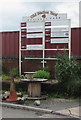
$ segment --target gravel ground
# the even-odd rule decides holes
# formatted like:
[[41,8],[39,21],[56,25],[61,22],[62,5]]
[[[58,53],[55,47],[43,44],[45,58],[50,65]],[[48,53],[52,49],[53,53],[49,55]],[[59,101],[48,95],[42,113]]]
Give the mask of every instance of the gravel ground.
[[46,100],[40,100],[40,106],[38,106],[34,105],[34,99],[33,101],[31,100],[24,101],[26,102],[24,104],[28,106],[37,107],[48,109],[50,109],[54,111],[65,109],[79,106],[79,100],[71,100],[65,99],[53,98],[49,98]]
[[[67,99],[63,99],[59,98],[61,99],[57,98],[48,98],[45,100],[40,100],[40,106],[37,106],[34,104],[35,100],[26,100],[26,101],[22,103],[23,102],[17,103],[19,102],[13,102],[17,104],[22,104],[33,107],[37,107],[41,108],[48,109],[55,111],[58,111],[59,110],[71,108],[81,106],[80,102],[78,102],[80,101],[76,99],[76,100]],[[7,101],[2,101],[5,102]],[[0,100],[1,102],[1,98]]]
[[[52,98],[48,98],[45,100],[40,100],[40,104],[41,105],[37,106],[34,104],[35,100],[27,100],[24,102],[21,101],[17,102],[12,102],[15,104],[19,104],[28,106],[41,108],[48,109],[55,111],[62,110],[63,109],[67,109],[75,107],[81,106],[80,102],[78,101],[80,100],[72,100],[66,99]],[[7,101],[2,101],[5,102]]]

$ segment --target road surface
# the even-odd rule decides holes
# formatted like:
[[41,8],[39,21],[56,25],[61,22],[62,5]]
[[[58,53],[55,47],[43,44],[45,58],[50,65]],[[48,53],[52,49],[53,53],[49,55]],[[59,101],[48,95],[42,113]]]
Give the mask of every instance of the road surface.
[[[10,108],[2,107],[2,118],[67,118],[64,116],[51,114],[47,114],[39,112],[32,111],[24,110],[16,109]],[[1,109],[1,105],[0,107]]]

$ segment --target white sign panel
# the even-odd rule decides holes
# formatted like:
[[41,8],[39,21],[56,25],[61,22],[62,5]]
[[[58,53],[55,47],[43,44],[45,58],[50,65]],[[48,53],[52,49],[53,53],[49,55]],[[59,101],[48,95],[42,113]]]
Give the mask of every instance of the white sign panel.
[[27,28],[40,27],[41,25],[41,27],[45,24],[42,22],[31,22],[27,23]]
[[40,33],[36,34],[27,34],[27,38],[42,38],[43,37],[43,33]]
[[36,45],[26,45],[26,49],[29,50],[43,50],[43,45],[38,45],[40,44]]
[[69,32],[63,32],[59,31],[61,32],[53,32],[51,33],[51,37],[69,37]]
[[67,27],[63,27],[65,28],[51,28],[51,32],[58,32],[65,31],[69,31],[69,28]]
[[29,26],[31,27],[27,27],[27,29],[30,29],[35,28],[33,29],[39,28],[43,28],[43,26]]
[[64,28],[68,28],[68,26],[66,25],[62,26],[64,25],[61,25],[57,26],[45,26],[45,28],[53,28],[51,29],[55,28],[59,28],[58,29],[60,28],[63,29]]
[[69,38],[59,38],[55,39],[51,39],[51,43],[68,43],[69,42]]
[[70,21],[69,19],[62,19],[64,20],[59,20],[53,21],[51,22],[51,26],[55,26],[64,25],[68,25],[69,27]]
[[27,32],[43,32],[43,29],[41,28],[27,28]]

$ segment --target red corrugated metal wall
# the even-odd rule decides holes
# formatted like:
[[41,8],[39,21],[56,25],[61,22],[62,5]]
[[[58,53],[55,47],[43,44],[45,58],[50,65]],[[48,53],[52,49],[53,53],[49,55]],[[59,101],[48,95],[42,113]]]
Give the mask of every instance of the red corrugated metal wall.
[[79,56],[81,56],[81,28],[79,28]]
[[[0,40],[0,44],[1,42],[2,39],[2,56],[5,57],[11,57],[9,56],[14,57],[18,57],[19,45],[19,31],[15,31],[11,32],[4,32],[0,33],[0,37],[1,35]],[[80,48],[81,44],[81,28],[72,28],[71,31],[71,54],[77,56],[81,56],[81,46]],[[35,51],[34,52],[32,51],[33,52],[29,51],[31,52],[27,51],[29,52],[24,51],[23,54],[24,55],[28,55],[26,54],[33,55]],[[29,42],[24,40],[23,40],[22,44],[25,45],[27,42],[27,44],[31,44],[32,42],[32,40],[29,40]],[[39,43],[40,45],[41,43],[41,41],[35,39],[35,44]],[[43,51],[38,51],[37,50],[36,55],[41,55],[41,52]],[[50,42],[46,42],[46,47],[49,47],[50,49],[50,46],[48,45],[49,43]],[[52,56],[54,53],[54,51],[51,51]],[[49,51],[45,54],[48,55],[49,55]],[[52,46],[51,44],[51,48],[53,48],[54,46],[54,45]],[[1,50],[0,48],[0,52],[1,54]],[[66,44],[65,46],[67,47]],[[33,40],[34,42],[34,39]]]
[[13,31],[15,32],[2,32],[2,53],[3,57],[7,57],[11,56],[14,57],[14,56],[18,57],[18,53],[19,49],[18,51],[19,47],[19,32],[17,31]]
[[2,33],[0,33],[0,57],[2,57]]
[[71,49],[72,55],[79,56],[81,55],[80,50],[81,49],[80,46],[81,36],[80,38],[79,33],[81,33],[81,28],[72,28],[71,31]]

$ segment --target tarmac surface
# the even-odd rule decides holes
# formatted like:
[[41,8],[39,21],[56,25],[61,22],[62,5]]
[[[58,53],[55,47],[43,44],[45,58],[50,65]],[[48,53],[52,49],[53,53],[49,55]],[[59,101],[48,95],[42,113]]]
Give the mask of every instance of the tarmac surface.
[[[38,106],[34,105],[34,101],[29,100],[25,101],[26,102],[22,105],[19,106],[22,106],[23,107],[18,108],[18,109],[16,108],[14,109],[10,107],[9,109],[8,106],[6,107],[3,106],[2,109],[2,118],[72,118],[70,117],[75,118],[81,118],[80,109],[81,111],[80,101],[78,100],[72,100],[64,99],[54,98],[50,98],[46,100],[41,100],[40,102],[40,106]],[[48,112],[50,113],[41,112],[42,109],[43,111],[43,109],[48,110],[52,110],[53,112],[54,113]],[[23,106],[24,106],[29,107],[30,110],[29,110],[19,109],[24,107]],[[31,107],[35,109],[41,109],[40,111],[37,111],[38,110],[34,111],[31,109]],[[13,105],[16,104],[14,105],[18,105],[20,104],[15,103],[17,104],[14,103]]]
[[70,118],[68,117],[60,115],[50,114],[49,114],[38,112],[31,111],[18,109],[8,108],[2,107],[2,118]]

